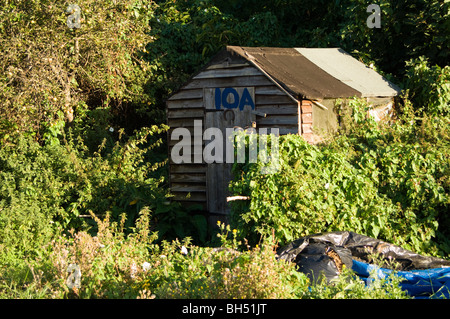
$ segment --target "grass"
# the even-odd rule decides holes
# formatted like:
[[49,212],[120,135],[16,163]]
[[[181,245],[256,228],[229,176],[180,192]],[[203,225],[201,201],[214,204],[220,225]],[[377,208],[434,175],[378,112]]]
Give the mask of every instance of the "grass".
[[[103,220],[95,218],[98,225],[98,232],[95,236],[83,231],[57,236],[33,258],[24,258],[20,273],[11,268],[12,262],[3,266],[4,270],[0,283],[0,297],[4,299],[64,299],[68,298],[85,299],[99,298],[118,299],[288,299],[368,299],[409,298],[397,285],[398,280],[393,277],[389,280],[375,279],[373,284],[368,287],[348,269],[333,283],[322,282],[312,285],[304,274],[297,271],[294,264],[275,260],[274,243],[269,240],[252,248],[236,240],[236,231],[230,230],[228,225],[221,224],[218,236],[221,242],[220,247],[202,247],[191,244],[190,239],[167,241],[156,244],[157,234],[150,232],[148,211],[144,211],[139,219],[133,233],[126,236],[123,231],[124,219],[119,223],[110,223],[108,217]],[[81,272],[79,288],[68,284],[68,277],[74,274],[66,272],[70,264],[76,264]]]

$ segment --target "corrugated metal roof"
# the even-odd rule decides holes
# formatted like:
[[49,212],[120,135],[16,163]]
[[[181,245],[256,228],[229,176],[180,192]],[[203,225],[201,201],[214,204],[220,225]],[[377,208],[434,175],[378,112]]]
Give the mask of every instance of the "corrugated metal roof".
[[229,46],[225,49],[230,53],[237,54],[251,62],[297,98],[320,100],[326,98],[343,98],[355,96],[362,97],[390,97],[398,94],[401,90],[376,72],[352,57],[346,52],[339,48],[324,49],[318,48],[282,48]]

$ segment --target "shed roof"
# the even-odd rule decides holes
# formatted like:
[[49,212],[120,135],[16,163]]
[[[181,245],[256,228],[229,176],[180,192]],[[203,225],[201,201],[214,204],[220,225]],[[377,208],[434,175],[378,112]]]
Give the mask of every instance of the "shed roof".
[[226,51],[232,54],[236,54],[249,61],[296,97],[320,100],[326,98],[343,98],[355,96],[362,97],[391,97],[396,95],[401,91],[398,87],[383,77],[378,73],[357,60],[340,48],[283,48],[227,46]]

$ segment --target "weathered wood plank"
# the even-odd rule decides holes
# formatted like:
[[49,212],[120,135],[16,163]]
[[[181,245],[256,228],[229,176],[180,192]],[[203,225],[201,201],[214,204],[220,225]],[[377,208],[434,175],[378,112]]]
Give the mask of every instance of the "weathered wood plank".
[[258,105],[264,105],[271,104],[269,105],[278,104],[292,104],[293,100],[289,97],[286,95],[256,95],[255,98],[255,104]]
[[[215,95],[216,89],[214,88],[206,88],[205,87],[203,97],[204,95],[204,105],[206,110],[214,110],[216,109],[215,102]],[[255,101],[254,87],[236,87],[234,88],[240,97],[242,97],[242,93],[244,89],[247,89],[249,93],[252,100]],[[228,103],[232,103],[234,102],[232,99],[232,95],[230,94],[227,98]],[[220,109],[224,109],[223,104]],[[221,86],[220,89],[222,89]]]
[[172,183],[171,187],[170,188],[171,192],[187,192],[185,193],[194,192],[201,192],[206,193],[206,185],[199,185],[184,183],[185,184],[177,183]]
[[175,110],[169,110],[167,113],[167,117],[168,119],[181,118],[203,118],[204,114],[204,109],[187,109],[189,110],[182,109],[179,109]]
[[260,86],[255,88],[255,94],[258,95],[286,95],[286,93],[281,90],[276,86],[274,85],[270,85],[272,86]]
[[204,183],[206,186],[206,173],[195,173],[197,174],[192,173],[190,174],[171,174],[170,177],[170,181],[173,183]]
[[253,67],[243,67],[245,68],[235,69],[216,69],[208,70],[204,71],[193,77],[193,79],[200,79],[221,78],[240,77],[249,76],[260,75],[263,73],[257,69]]
[[293,115],[298,113],[298,106],[293,104],[289,105],[287,104],[285,105],[266,105],[260,106],[262,105],[256,105],[256,110],[263,113],[267,114],[267,116],[272,115],[286,115],[291,114]]
[[167,101],[167,108],[170,109],[180,109],[203,108],[203,99],[199,98],[201,99],[193,99],[171,100]]
[[[230,207],[226,200],[227,196],[229,196],[228,185],[231,180],[231,172],[232,164],[228,163],[212,163],[207,165],[206,183],[207,187],[207,208],[209,212],[216,214],[228,214]],[[206,117],[205,127],[208,128],[214,127],[219,128],[222,132],[226,132],[226,128],[251,126],[252,122],[256,120],[256,116],[252,111],[251,106],[245,106],[243,110],[235,109],[229,109],[231,116],[225,116],[225,112],[206,112]],[[215,109],[214,98],[215,90],[208,87],[205,91],[205,108]],[[253,87],[247,87],[252,98],[254,98],[254,91]],[[222,159],[226,161],[226,148],[225,150]],[[222,139],[225,146],[225,133]]]
[[277,116],[271,115],[264,118],[258,118],[257,121],[257,125],[263,125],[261,124],[277,126],[278,125],[298,125],[298,117],[296,113],[295,115],[291,116]]
[[201,89],[188,89],[184,88],[169,98],[168,101],[182,100],[189,99],[202,99],[203,90]]
[[266,76],[262,75],[258,75],[254,76],[240,77],[225,78],[203,79],[195,79],[189,82],[183,89],[201,89],[205,88],[226,87],[234,87],[265,86],[269,86],[273,84]]
[[301,112],[304,113],[312,113],[312,102],[310,101],[302,101],[301,108]]
[[[292,125],[286,126],[281,126],[277,127],[279,129],[279,133],[280,135],[293,134],[298,134],[298,126],[290,126]],[[271,125],[260,125],[256,128],[268,128],[268,133],[271,133],[271,129],[274,127]]]
[[199,145],[203,147],[205,143],[204,143],[203,139],[201,140],[197,139],[193,139],[192,136],[190,140],[183,139],[181,140],[177,140],[169,138],[168,143],[170,150],[174,145],[185,146],[195,146]]
[[250,200],[250,197],[248,196],[229,196],[231,197],[227,197],[227,202],[233,201],[246,200]]
[[[201,145],[202,147],[201,149],[194,147],[201,144],[196,144],[194,146],[193,143],[190,149],[191,151],[191,157],[192,157],[189,163],[186,164],[194,163],[194,159],[192,156],[196,155],[200,155],[202,159],[203,156],[203,146]],[[169,153],[169,155],[171,155],[173,147],[174,146],[170,146],[168,147]],[[180,146],[185,145],[190,146],[189,145],[189,143],[188,143],[185,144],[184,141],[180,141],[181,144],[179,144]],[[175,150],[175,153],[177,153],[177,150]],[[183,153],[182,151],[181,153]],[[199,164],[198,162],[197,164]]]
[[206,171],[207,169],[206,164],[177,164],[175,165],[170,165],[169,169],[171,174],[186,174],[193,173],[191,174],[200,173],[205,173],[206,175]]
[[[199,165],[203,164],[207,165],[206,164],[203,160],[203,154],[201,154],[200,153],[202,162],[201,163],[197,163],[195,160],[194,155],[193,153],[189,162],[177,163],[174,162],[170,156],[169,159],[169,164],[174,166],[179,165],[184,165],[199,164]],[[171,149],[169,149],[169,156],[171,153]]]

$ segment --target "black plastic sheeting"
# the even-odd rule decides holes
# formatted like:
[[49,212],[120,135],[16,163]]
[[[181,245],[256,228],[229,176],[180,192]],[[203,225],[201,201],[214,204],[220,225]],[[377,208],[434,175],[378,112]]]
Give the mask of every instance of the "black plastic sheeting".
[[[283,247],[277,251],[278,258],[284,260],[297,263],[298,270],[306,274],[315,283],[323,274],[328,281],[338,277],[344,266],[350,268],[362,279],[367,283],[372,273],[383,278],[392,273],[402,277],[401,287],[410,295],[419,298],[435,297],[437,296],[446,298],[450,297],[450,261],[430,256],[423,256],[389,243],[363,235],[348,231],[315,234],[300,238]],[[370,263],[373,254],[378,256],[378,261],[383,263],[382,267]],[[389,269],[384,266],[396,264],[396,269]]]

